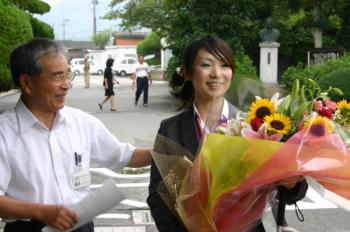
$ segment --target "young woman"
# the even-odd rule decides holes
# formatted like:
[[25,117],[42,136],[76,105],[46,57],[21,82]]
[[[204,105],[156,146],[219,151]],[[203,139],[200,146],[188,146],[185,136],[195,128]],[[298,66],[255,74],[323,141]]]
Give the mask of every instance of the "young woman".
[[114,59],[110,58],[108,58],[106,62],[106,67],[104,73],[104,79],[103,84],[105,91],[105,96],[106,96],[102,103],[100,103],[98,104],[101,111],[103,109],[103,105],[106,101],[110,100],[111,107],[111,111],[116,111],[115,104],[115,100],[114,96],[115,94],[113,88],[113,82],[116,82],[118,85],[118,81],[115,80],[113,76],[113,72],[112,68],[114,61]]
[[[235,116],[238,111],[238,109],[224,99],[224,95],[229,88],[233,79],[235,68],[235,63],[233,53],[231,49],[226,42],[217,37],[211,36],[207,36],[191,43],[185,51],[183,65],[179,75],[173,75],[172,86],[183,86],[180,95],[183,100],[183,112],[162,121],[158,133],[171,141],[173,141],[187,149],[193,156],[193,160],[198,152],[201,141],[207,132],[213,131],[222,122]],[[187,231],[183,224],[172,212],[163,200],[158,191],[158,186],[162,179],[159,171],[153,159],[152,159],[149,192],[149,196],[147,202],[149,206],[157,227],[160,232],[183,232]],[[250,232],[264,232],[265,230],[261,221]]]
[[[205,132],[215,128],[220,119],[227,119],[235,116],[238,111],[234,106],[224,99],[224,95],[228,89],[232,81],[235,68],[235,64],[232,51],[228,45],[221,39],[211,36],[207,36],[190,44],[185,52],[183,66],[180,75],[174,75],[174,80],[170,83],[174,86],[184,85],[180,94],[183,100],[183,107],[184,111],[177,115],[162,121],[158,133],[183,146],[195,156]],[[151,166],[151,177],[147,202],[150,208],[153,217],[160,232],[175,232],[187,231],[183,225],[171,212],[166,205],[157,191],[157,187],[162,178],[153,160]],[[210,121],[209,125],[205,126],[207,121]],[[213,112],[220,112],[214,115]],[[210,115],[210,120],[207,119]]]

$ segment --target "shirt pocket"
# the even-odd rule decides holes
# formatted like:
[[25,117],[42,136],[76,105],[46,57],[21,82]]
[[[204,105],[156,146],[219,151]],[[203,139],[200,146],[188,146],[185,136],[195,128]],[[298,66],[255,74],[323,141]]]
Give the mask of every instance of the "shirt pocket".
[[78,151],[74,153],[74,158],[75,166],[78,168],[85,169],[89,169],[90,167],[90,151],[89,147],[85,147],[81,149],[76,150]]

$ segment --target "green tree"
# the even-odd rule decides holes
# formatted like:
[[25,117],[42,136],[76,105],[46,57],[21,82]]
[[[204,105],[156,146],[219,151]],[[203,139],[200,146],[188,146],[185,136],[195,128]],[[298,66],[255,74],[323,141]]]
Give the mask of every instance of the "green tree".
[[111,38],[111,30],[109,29],[105,30],[104,30],[97,33],[92,38],[93,41],[95,45],[98,49],[104,49],[106,45],[107,45]]
[[342,7],[339,10],[339,16],[341,19],[341,24],[340,29],[337,33],[336,38],[336,44],[340,45],[347,49],[350,49],[350,42],[349,44],[350,38],[350,17],[348,16],[350,11],[350,1],[343,1]]
[[259,49],[258,44],[260,40],[258,33],[264,26],[265,19],[270,15],[274,21],[274,27],[280,30],[281,34],[279,41],[281,45],[279,53],[281,63],[287,66],[297,63],[301,61],[305,63],[307,50],[314,47],[313,28],[318,28],[323,32],[322,42],[326,47],[348,45],[350,19],[347,15],[350,8],[348,0],[254,0],[221,0],[215,1],[207,0],[111,0],[111,10],[105,18],[114,19],[122,19],[121,27],[125,30],[130,30],[145,27],[150,28],[167,41],[168,47],[172,49],[174,55],[180,60],[185,46],[188,42],[205,34],[215,34],[227,41],[236,52],[248,54],[257,68],[259,63]]
[[342,20],[340,14],[339,14],[346,5],[348,1],[339,0],[333,1],[335,0],[289,0],[289,8],[293,14],[294,13],[301,14],[302,16],[299,21],[300,26],[306,28],[312,32],[314,40],[314,47],[323,47],[323,34],[328,33],[335,37],[334,33],[340,29]]
[[48,4],[42,1],[38,0],[10,0],[13,4],[22,10],[30,12],[32,14],[43,14],[49,12],[51,8]]
[[12,84],[10,72],[9,56],[12,50],[21,43],[25,42],[34,37],[41,37],[54,38],[53,28],[33,17],[33,14],[42,14],[47,12],[50,10],[50,6],[46,3],[39,0],[0,0],[0,42],[0,92],[9,90],[14,87]]
[[41,21],[34,17],[30,16],[30,20],[34,37],[43,37],[47,38],[54,39],[54,31],[52,27],[46,23]]
[[15,7],[8,2],[2,1],[0,4],[0,15],[3,15],[0,18],[0,55],[0,92],[9,90],[13,87],[9,68],[10,66],[9,61],[9,57],[11,52],[13,48],[26,41],[33,37],[32,30],[28,14],[16,7]]
[[[117,19],[121,19],[122,21],[120,25],[123,30],[128,30],[139,29],[143,27],[149,28],[155,31],[158,27],[159,29],[163,23],[164,16],[166,15],[165,9],[163,6],[164,0],[111,0],[110,6],[111,10],[103,17],[106,19],[111,19],[109,20]],[[122,8],[118,6],[123,4],[126,5]]]
[[[128,1],[118,0],[112,0],[111,4],[112,10],[105,16],[110,19],[114,19],[117,17],[122,19],[122,26],[125,30],[146,27],[150,28],[166,40],[169,48],[171,48],[175,56],[182,57],[184,49],[188,42],[205,34],[215,34],[229,42],[229,43],[235,50],[244,51],[244,44],[252,44],[252,41],[258,42],[258,38],[257,31],[259,30],[261,18],[267,16],[271,6],[264,1],[260,0],[243,0],[237,1],[233,4],[231,0],[211,1],[213,0],[195,0],[191,1],[183,0],[132,0]],[[125,4],[124,8],[117,7],[122,3]],[[255,30],[257,33],[250,33]]]
[[156,32],[151,32],[142,42],[138,44],[137,49],[137,53],[140,54],[148,55],[149,54],[155,54],[155,58],[160,59],[160,51],[161,47],[160,38]]

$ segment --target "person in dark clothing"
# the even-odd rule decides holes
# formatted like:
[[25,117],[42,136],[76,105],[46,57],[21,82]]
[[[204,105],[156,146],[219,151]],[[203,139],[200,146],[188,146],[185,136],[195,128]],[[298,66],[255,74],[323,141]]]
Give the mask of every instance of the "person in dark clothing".
[[106,96],[102,103],[99,103],[100,110],[104,109],[103,108],[103,104],[109,100],[110,100],[111,107],[111,111],[116,111],[115,102],[115,94],[113,88],[113,84],[115,81],[118,85],[119,83],[115,78],[114,80],[112,67],[114,62],[114,59],[110,58],[108,58],[106,62],[106,67],[104,71],[104,77],[103,84],[105,91],[105,96]]
[[[214,36],[207,36],[191,43],[185,51],[183,65],[181,69],[180,75],[172,75],[175,79],[170,82],[171,86],[183,86],[179,95],[183,101],[182,112],[161,122],[158,134],[167,138],[186,148],[193,155],[192,160],[194,160],[198,152],[202,140],[206,133],[213,132],[220,122],[236,116],[238,109],[227,101],[224,97],[224,95],[231,85],[235,69],[235,63],[233,53],[231,49],[226,42],[219,38]],[[179,218],[173,214],[174,210],[170,210],[162,198],[158,191],[158,185],[163,180],[154,160],[152,160],[149,190],[149,195],[147,199],[148,204],[156,225],[160,232],[187,232],[186,228]],[[257,224],[250,232],[265,232],[262,222],[257,222]]]

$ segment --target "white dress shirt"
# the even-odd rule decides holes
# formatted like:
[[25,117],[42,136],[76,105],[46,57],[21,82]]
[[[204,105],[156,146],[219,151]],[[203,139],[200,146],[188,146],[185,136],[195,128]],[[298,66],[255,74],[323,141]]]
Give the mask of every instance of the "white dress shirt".
[[[196,125],[200,127],[196,129],[199,129],[200,131],[204,131],[202,130],[205,129],[205,133],[207,134],[211,131],[210,130],[206,125],[207,122],[204,121],[199,113],[195,104],[194,102],[193,105],[195,117],[197,116],[198,124]],[[220,120],[225,120],[229,119],[229,105],[226,99],[224,99],[223,105],[220,116]],[[208,121],[211,115],[208,115],[208,117],[207,121]]]
[[[0,115],[0,195],[5,195],[12,198],[46,204],[62,204],[66,206],[76,203],[86,196],[90,191],[88,186],[78,189],[73,188],[72,174],[82,169],[88,170],[92,160],[115,171],[119,171],[127,165],[135,149],[132,145],[121,142],[111,134],[103,124],[96,118],[80,110],[69,107],[65,107],[57,112],[52,129],[50,130],[30,112],[20,99],[15,108]],[[81,155],[82,159],[79,168],[76,162],[75,153]]]
[[148,72],[150,72],[148,64],[145,62],[144,61],[141,65],[139,62],[137,62],[134,67],[133,73],[134,72],[137,78],[138,77],[148,77]]

